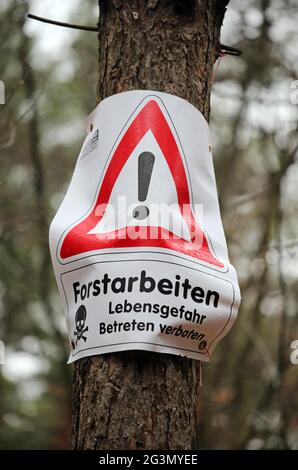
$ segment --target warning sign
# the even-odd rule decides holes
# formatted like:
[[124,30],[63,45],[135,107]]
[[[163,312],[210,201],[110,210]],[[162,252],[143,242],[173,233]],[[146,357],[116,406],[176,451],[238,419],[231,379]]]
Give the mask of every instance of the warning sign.
[[162,93],[143,91],[134,91],[113,96],[101,102],[89,117],[87,125],[89,132],[82,147],[71,183],[64,200],[51,225],[50,234],[51,254],[59,288],[66,306],[71,349],[70,362],[85,356],[129,349],[139,349],[177,354],[208,361],[216,344],[229,330],[237,313],[240,297],[236,274],[228,259],[226,244],[219,211],[207,122],[198,110],[180,98]]

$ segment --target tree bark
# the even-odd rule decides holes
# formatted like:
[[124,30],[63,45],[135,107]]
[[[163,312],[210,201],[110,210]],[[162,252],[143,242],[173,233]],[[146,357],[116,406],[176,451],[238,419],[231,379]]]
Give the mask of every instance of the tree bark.
[[[180,449],[189,450],[198,448],[198,404],[200,373],[199,362],[170,355],[137,351],[111,354],[81,359],[75,363],[73,386],[73,408],[72,449]],[[210,94],[213,66],[218,52],[220,29],[228,0],[120,0],[102,0],[100,4],[99,31],[99,67],[98,100],[119,92],[135,89],[145,89],[163,91],[182,97],[198,108],[208,120],[210,108]]]

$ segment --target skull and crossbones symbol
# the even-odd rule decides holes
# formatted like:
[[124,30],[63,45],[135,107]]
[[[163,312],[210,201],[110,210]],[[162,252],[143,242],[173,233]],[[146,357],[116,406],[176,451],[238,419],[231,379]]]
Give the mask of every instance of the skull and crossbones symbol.
[[87,339],[87,337],[83,335],[88,331],[88,326],[85,326],[86,321],[87,311],[84,305],[81,305],[78,309],[75,316],[76,330],[75,332],[74,330],[74,334],[77,338],[76,339],[76,346],[78,342],[78,341],[82,339],[83,339],[85,343]]

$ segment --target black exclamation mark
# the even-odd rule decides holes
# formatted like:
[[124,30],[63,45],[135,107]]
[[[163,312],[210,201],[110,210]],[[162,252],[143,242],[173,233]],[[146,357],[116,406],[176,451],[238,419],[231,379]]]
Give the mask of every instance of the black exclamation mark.
[[[138,198],[140,202],[145,202],[148,194],[148,191],[154,165],[155,157],[151,152],[142,152],[138,158]],[[134,209],[133,215],[135,219],[141,220],[146,218],[149,214],[149,208],[144,205],[140,205]]]

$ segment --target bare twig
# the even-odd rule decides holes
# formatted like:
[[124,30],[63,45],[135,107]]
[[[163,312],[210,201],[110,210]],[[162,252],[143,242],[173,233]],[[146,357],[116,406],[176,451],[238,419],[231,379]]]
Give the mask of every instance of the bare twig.
[[[57,26],[86,31],[98,32],[98,27],[94,26],[86,25],[81,25],[53,20],[28,13],[27,18],[50,24]],[[241,51],[238,49],[227,45],[221,44],[219,44],[220,48],[220,52],[230,55],[237,56],[241,55]]]
[[49,19],[35,15],[28,13],[27,18],[33,19],[42,22],[58,26],[81,30],[89,31],[98,32],[98,28],[97,27],[81,25],[57,21]]

